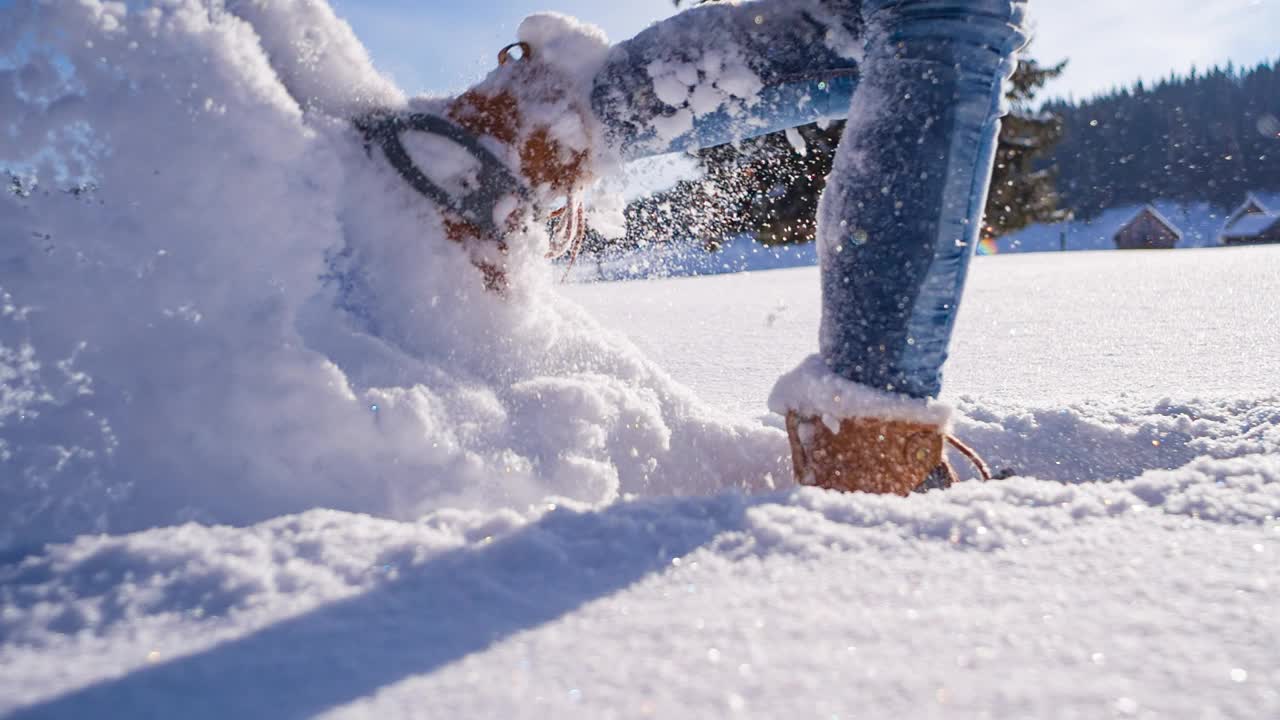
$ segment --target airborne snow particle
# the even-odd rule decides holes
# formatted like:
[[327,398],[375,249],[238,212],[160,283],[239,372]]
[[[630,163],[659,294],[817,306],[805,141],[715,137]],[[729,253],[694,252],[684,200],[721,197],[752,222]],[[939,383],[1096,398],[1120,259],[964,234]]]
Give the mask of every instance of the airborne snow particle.
[[1123,715],[1132,715],[1137,712],[1139,705],[1134,699],[1126,697],[1120,697],[1115,703],[1115,708],[1117,712]]

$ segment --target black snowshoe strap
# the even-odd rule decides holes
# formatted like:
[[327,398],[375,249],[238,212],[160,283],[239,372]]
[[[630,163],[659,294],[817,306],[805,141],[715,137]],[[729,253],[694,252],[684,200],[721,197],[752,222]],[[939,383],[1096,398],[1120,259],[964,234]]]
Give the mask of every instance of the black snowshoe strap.
[[[1008,470],[994,476],[988,465],[977,452],[954,435],[947,432],[944,436],[944,441],[963,455],[972,463],[984,482],[989,482],[996,479],[1006,479],[1013,476],[1013,472]],[[944,459],[942,463],[929,474],[913,492],[924,493],[937,489],[946,489],[959,482],[959,476],[949,462]]]
[[[500,234],[494,219],[495,206],[504,196],[514,192],[523,198],[527,196],[527,189],[495,154],[479,142],[477,138],[443,117],[426,113],[397,114],[386,111],[378,111],[354,120],[354,126],[365,136],[366,148],[375,144],[380,147],[388,161],[408,184],[421,194],[487,233]],[[459,145],[481,163],[478,186],[460,197],[452,195],[428,178],[416,165],[401,141],[401,134],[408,131],[424,132],[442,137]]]

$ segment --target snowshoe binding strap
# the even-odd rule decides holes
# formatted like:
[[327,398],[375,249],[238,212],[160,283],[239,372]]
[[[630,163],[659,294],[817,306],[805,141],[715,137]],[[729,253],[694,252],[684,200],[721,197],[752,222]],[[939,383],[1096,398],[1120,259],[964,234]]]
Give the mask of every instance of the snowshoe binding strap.
[[[925,479],[913,492],[918,493],[924,493],[934,490],[944,490],[960,482],[960,478],[951,464],[945,460],[929,474]],[[954,435],[947,432],[943,437],[944,441],[970,461],[984,482],[988,482],[994,479],[1003,479],[1012,475],[993,475],[988,465],[977,452]]]
[[[497,203],[506,195],[514,192],[524,199],[528,191],[495,154],[480,143],[477,138],[443,117],[426,113],[397,114],[389,111],[377,111],[354,120],[354,125],[364,136],[367,148],[373,145],[380,147],[388,161],[408,184],[422,195],[488,234],[499,236],[500,232],[494,217]],[[463,196],[453,196],[428,178],[416,165],[401,141],[401,134],[410,131],[428,133],[444,138],[462,147],[480,163],[478,186]]]
[[977,452],[954,435],[948,433],[944,437],[947,443],[959,452],[972,463],[984,482],[988,482],[993,480],[993,475],[988,465]]
[[[501,49],[498,55],[498,62],[500,66],[504,65],[512,61],[519,62],[528,60],[532,58],[532,48],[528,43],[522,42],[515,42]],[[520,50],[520,55],[513,57],[511,54],[513,50]]]

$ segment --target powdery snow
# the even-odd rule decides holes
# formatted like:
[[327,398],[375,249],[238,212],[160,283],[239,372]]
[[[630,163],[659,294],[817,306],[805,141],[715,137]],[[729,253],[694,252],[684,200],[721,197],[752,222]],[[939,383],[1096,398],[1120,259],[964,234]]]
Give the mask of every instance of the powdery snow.
[[98,716],[399,717],[706,717],[736,712],[761,719],[791,713],[831,716],[1266,717],[1280,709],[1273,638],[1280,625],[1270,607],[1279,574],[1280,533],[1272,518],[1280,507],[1280,464],[1274,456],[1254,461],[1203,461],[1176,473],[1149,473],[1131,482],[1070,485],[1024,479],[964,486],[918,498],[847,497],[810,490],[748,499],[734,494],[706,500],[637,500],[596,510],[576,507],[487,514],[444,511],[410,524],[319,510],[242,530],[185,526],[117,538],[84,538],[5,570],[1,696],[17,718]]
[[[0,160],[23,164],[44,182],[31,197],[0,196],[0,289],[8,309],[0,320],[4,383],[0,448],[11,472],[0,483],[0,551],[27,548],[89,532],[121,532],[191,520],[244,524],[320,506],[410,519],[436,507],[522,505],[552,494],[598,504],[628,493],[709,493],[729,487],[762,488],[786,474],[785,443],[776,431],[730,418],[702,404],[631,347],[553,291],[542,226],[509,240],[513,299],[507,303],[486,292],[465,251],[444,239],[439,212],[411,189],[380,156],[368,152],[346,113],[407,102],[375,72],[351,32],[320,0],[232,3],[174,0],[139,7],[88,0],[82,3],[18,3],[5,6],[1,55],[15,69],[1,71],[10,134],[0,133]],[[558,16],[543,15],[523,24],[521,32],[546,50],[546,62],[604,43],[599,34]],[[467,176],[471,167],[422,142],[411,149],[437,174]],[[85,176],[98,188],[76,196],[53,190],[67,173]],[[587,143],[582,123],[556,124],[557,137]],[[439,99],[407,100],[412,108],[440,111]],[[540,102],[524,104],[532,114],[551,109]]]
[[[517,303],[490,298],[461,249],[434,236],[439,217],[359,144],[341,114],[372,105],[432,107],[430,99],[405,100],[368,65],[363,47],[319,0],[239,3],[236,16],[197,0],[164,0],[149,10],[103,2],[19,3],[0,10],[0,103],[12,132],[0,135],[0,158],[51,175],[89,173],[98,191],[0,198],[0,548],[0,717],[821,717],[1256,718],[1280,715],[1280,621],[1274,610],[1280,574],[1280,411],[1271,359],[1280,355],[1279,248],[1025,256],[976,260],[947,378],[957,433],[1017,478],[902,499],[791,489],[781,419],[764,408],[771,385],[817,345],[818,282],[814,268],[704,278],[554,287],[540,234],[519,238]],[[553,15],[525,29],[568,48],[592,47],[592,33]],[[51,137],[50,155],[28,155],[41,137]]]
[[[1280,403],[1273,398],[1159,400],[1148,392],[1088,391],[1121,377],[1111,366],[1065,354],[1058,372],[1076,372],[1091,401],[1017,403],[1045,392],[1034,383],[953,380],[956,389],[1000,398],[960,400],[959,431],[997,463],[1032,476],[905,499],[801,491],[695,499],[638,498],[602,507],[569,503],[487,511],[439,510],[414,523],[317,510],[244,529],[190,525],[115,537],[85,537],[5,568],[0,578],[1,697],[19,718],[82,716],[110,708],[120,716],[544,717],[867,716],[958,717],[1266,717],[1279,711],[1274,592],[1280,580]],[[713,337],[697,320],[665,324],[664,340],[675,348],[717,347],[731,382],[738,350],[766,363],[769,345],[751,338],[764,321],[748,309],[793,271],[648,283],[648,295],[707,309],[745,307]],[[978,260],[970,298],[1020,290],[1037,279],[1031,258]],[[978,342],[990,353],[1062,354],[1064,338],[1031,345],[973,322],[986,314],[967,311],[957,347]],[[1086,297],[1131,268],[1112,266],[1113,254],[1080,254],[1057,269]],[[605,317],[636,313],[631,293],[646,284],[602,284],[575,289]],[[1275,250],[1225,250],[1186,264],[1209,277],[1232,277],[1238,263],[1257,266]],[[1128,344],[1110,348],[1120,354],[1154,340],[1143,328],[1159,318],[1151,309],[1107,320],[1114,333],[1128,328]],[[763,390],[736,378],[740,403],[763,404]],[[1184,345],[1184,355],[1168,357],[1171,374],[1197,362],[1195,347]],[[1270,371],[1257,364],[1236,379],[1246,393]],[[1222,342],[1234,336],[1226,323],[1206,325],[1205,338]],[[788,308],[773,324],[817,311],[813,301]],[[672,371],[707,387],[695,365],[674,362]],[[1176,289],[1179,263],[1171,259],[1163,286]],[[1187,380],[1207,387],[1208,370]],[[718,281],[737,280],[733,295]]]
[[848,418],[866,417],[898,420],[940,426],[950,428],[953,410],[947,404],[934,400],[922,400],[899,394],[875,389],[846,380],[830,371],[819,354],[814,354],[805,359],[798,367],[782,375],[769,394],[769,409],[782,417],[792,410],[806,417],[819,416],[834,432],[838,431],[841,421]]
[[727,44],[722,50],[706,52],[693,58],[680,57],[689,53],[687,48],[677,48],[676,56],[651,62],[646,69],[652,81],[656,97],[669,108],[668,114],[653,123],[658,135],[649,141],[656,148],[668,148],[674,140],[692,130],[696,118],[720,112],[737,117],[756,102],[763,83],[750,68],[739,47]]

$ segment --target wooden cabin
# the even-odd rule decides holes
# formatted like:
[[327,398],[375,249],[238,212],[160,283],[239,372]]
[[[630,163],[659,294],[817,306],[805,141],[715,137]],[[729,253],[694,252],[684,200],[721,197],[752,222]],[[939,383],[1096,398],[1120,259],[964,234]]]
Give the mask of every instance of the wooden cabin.
[[1182,240],[1182,232],[1153,207],[1149,205],[1139,211],[1115,233],[1114,240],[1117,248],[1122,250],[1143,249],[1172,249]]
[[1243,205],[1229,216],[1220,238],[1222,245],[1242,245],[1280,243],[1280,213],[1273,213],[1253,196],[1249,196]]

